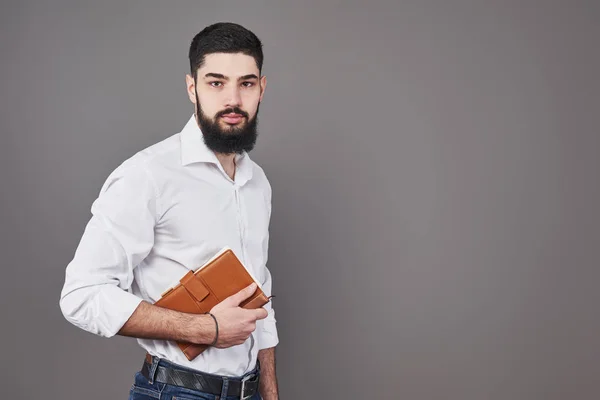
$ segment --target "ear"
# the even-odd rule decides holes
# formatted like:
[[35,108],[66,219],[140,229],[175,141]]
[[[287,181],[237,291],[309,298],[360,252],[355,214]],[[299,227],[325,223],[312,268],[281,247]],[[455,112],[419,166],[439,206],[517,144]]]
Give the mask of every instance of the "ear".
[[190,101],[194,104],[196,103],[195,84],[193,77],[189,74],[186,74],[186,88],[188,96]]
[[267,82],[266,76],[263,75],[260,80],[260,86],[261,90],[259,102],[260,101],[262,102],[264,94],[266,88]]

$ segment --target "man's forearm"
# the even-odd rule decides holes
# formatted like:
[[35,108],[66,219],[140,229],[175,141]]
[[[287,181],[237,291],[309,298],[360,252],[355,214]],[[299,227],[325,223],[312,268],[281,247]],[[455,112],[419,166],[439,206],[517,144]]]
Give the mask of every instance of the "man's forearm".
[[260,384],[259,390],[261,395],[264,400],[278,400],[278,386],[276,374],[275,351],[275,347],[259,350],[258,355],[258,360],[259,360],[261,369]]
[[118,333],[119,335],[146,339],[165,340],[184,341],[199,344],[210,344],[214,339],[216,331],[213,319],[207,315],[199,315],[183,313],[156,306],[144,301],[142,301],[134,312]]

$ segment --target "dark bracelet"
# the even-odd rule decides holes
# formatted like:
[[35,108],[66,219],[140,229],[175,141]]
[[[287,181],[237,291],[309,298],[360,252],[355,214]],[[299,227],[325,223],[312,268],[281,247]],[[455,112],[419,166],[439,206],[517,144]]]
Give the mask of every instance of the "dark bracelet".
[[217,342],[218,338],[218,332],[219,332],[217,319],[216,318],[212,313],[209,312],[205,313],[209,315],[214,319],[216,328],[216,333],[214,341],[210,344],[210,346],[214,346]]

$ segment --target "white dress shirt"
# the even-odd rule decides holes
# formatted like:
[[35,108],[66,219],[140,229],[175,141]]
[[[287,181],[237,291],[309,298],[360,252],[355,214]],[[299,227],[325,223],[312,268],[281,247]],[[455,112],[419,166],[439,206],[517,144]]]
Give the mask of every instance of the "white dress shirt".
[[[154,303],[166,289],[175,285],[188,270],[198,268],[225,246],[230,247],[261,284],[267,296],[271,295],[272,279],[266,265],[267,261],[271,204],[271,188],[264,171],[245,153],[237,155],[235,181],[229,178],[215,155],[204,143],[200,130],[193,115],[182,131],[136,154],[117,167],[107,178],[91,208],[92,216],[86,227],[73,259],[66,268],[66,276],[60,299],[60,307],[66,319],[76,326],[99,336],[112,337],[120,330],[142,300]],[[269,302],[266,306],[268,318],[257,321],[256,329],[245,343],[225,349],[211,347],[190,362],[173,341],[137,339],[138,343],[149,353],[187,367],[210,373],[231,376],[241,376],[255,367],[258,350],[275,346],[278,340],[274,310]]]

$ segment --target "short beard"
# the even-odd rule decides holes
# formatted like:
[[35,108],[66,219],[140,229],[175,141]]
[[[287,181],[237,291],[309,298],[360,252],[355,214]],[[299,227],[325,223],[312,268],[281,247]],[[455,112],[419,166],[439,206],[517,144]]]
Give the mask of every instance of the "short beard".
[[[246,112],[236,107],[223,110],[217,113],[212,121],[203,112],[196,92],[196,103],[197,107],[196,118],[203,135],[204,142],[208,148],[217,153],[228,154],[236,153],[241,155],[244,151],[249,152],[254,148],[258,134],[257,133],[258,114],[260,103],[257,108],[254,118],[249,119]],[[230,113],[242,114],[246,120],[245,126],[240,127],[231,127],[225,130],[220,126],[218,121],[221,116]]]

